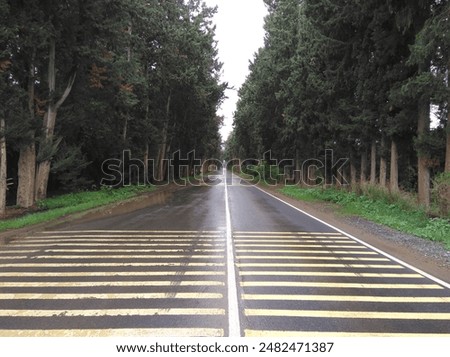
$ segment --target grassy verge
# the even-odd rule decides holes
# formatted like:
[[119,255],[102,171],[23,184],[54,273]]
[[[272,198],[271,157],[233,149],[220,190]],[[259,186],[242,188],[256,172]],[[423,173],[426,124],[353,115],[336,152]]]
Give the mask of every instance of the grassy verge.
[[28,214],[22,217],[4,220],[0,221],[0,232],[5,230],[22,228],[28,226],[53,220],[62,217],[66,215],[80,212],[105,205],[121,201],[135,197],[142,193],[152,191],[156,188],[149,186],[143,187],[133,186],[116,189],[105,188],[98,191],[93,191],[74,193],[55,197],[40,201],[37,205],[41,211]]
[[311,188],[285,187],[280,191],[284,194],[299,200],[308,201],[322,201],[331,202],[339,205],[343,214],[359,216],[372,221],[412,235],[444,243],[447,248],[450,249],[450,224],[448,220],[442,219],[430,218],[424,210],[419,208],[410,200],[400,195],[392,195],[378,188],[371,187],[365,188],[361,195],[343,190],[339,190],[334,188]]

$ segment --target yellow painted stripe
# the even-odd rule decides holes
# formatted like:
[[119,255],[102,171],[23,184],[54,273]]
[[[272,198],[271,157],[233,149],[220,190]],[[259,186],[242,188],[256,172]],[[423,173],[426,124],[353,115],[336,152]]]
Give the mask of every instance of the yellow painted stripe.
[[[223,235],[193,234],[183,234],[185,235],[173,234],[158,235],[144,234],[135,235],[125,234],[115,234],[117,235],[109,234],[101,234],[91,235],[87,234],[69,235],[64,235],[57,234],[53,235],[38,236],[28,237],[34,240],[45,239],[69,239],[92,238],[153,238],[161,238],[165,239],[172,238],[218,238],[223,237]],[[27,238],[24,239],[27,240]]]
[[423,338],[428,337],[450,337],[450,334],[424,334],[410,333],[412,334],[404,333],[389,333],[367,332],[326,332],[292,331],[280,331],[258,330],[244,330],[245,337],[259,337],[272,338],[295,337],[323,338],[330,337],[330,338],[337,337],[401,337],[414,338],[419,337]]
[[[298,250],[296,251],[291,251],[291,253],[308,254],[345,254],[350,255],[348,254],[357,255],[380,255],[376,252],[364,251],[365,252],[357,251],[338,251],[316,250]],[[286,259],[286,256],[281,256],[275,255],[277,256],[265,255],[256,256],[250,255],[239,255],[236,257],[243,259]],[[288,251],[273,251],[273,253],[288,253]],[[246,252],[240,252],[243,253],[251,253],[252,251],[248,251]],[[254,251],[253,252],[257,253],[261,253],[261,251]],[[262,251],[263,252],[272,253],[269,251]],[[294,257],[288,257],[291,258],[296,258]]]
[[35,239],[15,241],[10,243],[12,247],[18,247],[25,246],[32,244],[39,246],[46,244],[70,244],[74,245],[78,244],[105,243],[109,245],[109,243],[114,244],[118,244],[137,243],[141,242],[145,244],[150,243],[166,244],[171,242],[196,244],[197,242],[202,243],[208,243],[224,244],[225,239],[211,238],[195,238],[191,239],[165,238],[149,239],[151,238],[125,239],[119,239],[103,238],[99,239],[94,237],[90,239],[89,238],[83,239],[79,238],[53,239],[37,240]]
[[120,329],[76,330],[67,329],[61,330],[0,330],[0,337],[152,337],[219,337],[224,337],[224,329],[200,328],[165,328],[159,329]]
[[[285,256],[283,260],[312,260],[335,261],[359,261],[364,262],[362,261],[381,262],[389,262],[391,261],[387,258],[383,258],[363,257],[346,257],[324,256],[292,256],[294,257],[289,256]],[[269,257],[266,259],[274,259],[274,258]],[[275,259],[276,260],[280,260],[276,258]],[[256,259],[260,259],[262,258],[258,258]]]
[[294,240],[313,239],[313,238],[317,240],[328,239],[333,238],[334,240],[345,241],[352,241],[348,238],[344,236],[340,237],[336,236],[332,237],[328,236],[323,236],[303,235],[305,236],[295,235],[290,236],[284,235],[270,235],[266,236],[260,235],[250,235],[246,236],[242,235],[234,235],[234,238],[244,240],[244,241],[249,239],[247,238],[256,239],[256,238],[260,241],[264,241],[267,239],[273,239],[277,238],[281,239]]
[[[141,243],[129,243],[129,241],[125,241],[122,243],[110,243],[110,240],[105,240],[105,243],[97,243],[90,241],[85,241],[78,243],[61,243],[47,242],[51,244],[51,247],[67,247],[65,246],[90,247],[94,246],[97,247],[106,247],[104,248],[113,247],[156,247],[169,245],[175,247],[189,247],[193,246],[210,247],[221,247],[226,245],[224,244],[198,243],[196,240],[195,243],[174,243],[173,239],[169,242],[153,243],[148,243],[148,240],[144,240],[145,244]],[[40,244],[24,244],[16,245],[18,244],[11,246],[14,248],[40,248],[44,245]]]
[[352,244],[333,245],[323,244],[311,244],[313,245],[305,244],[235,244],[235,247],[244,248],[248,247],[261,248],[265,247],[268,248],[327,248],[329,249],[334,248],[341,249],[345,248],[350,249],[357,249],[366,250],[366,247]]
[[414,320],[450,320],[450,313],[432,313],[414,312],[410,313],[402,312],[384,312],[362,311],[328,311],[322,310],[318,311],[298,310],[283,310],[249,309],[245,309],[245,316],[285,317],[302,317],[325,318],[335,318],[358,319],[362,318],[367,319]]
[[184,252],[203,253],[217,253],[224,252],[224,249],[185,249],[181,248],[175,249],[119,249],[121,248],[113,249],[55,249],[51,248],[49,249],[44,249],[44,253],[102,253],[100,252],[109,253],[117,252],[130,253],[174,253],[181,252],[186,253]]
[[124,277],[141,276],[143,277],[150,276],[222,276],[226,275],[224,271],[144,271],[140,272],[0,272],[0,277],[16,277],[20,278],[29,277],[69,277],[67,278],[76,277],[111,277],[126,276]]
[[225,315],[225,309],[200,309],[188,308],[184,309],[180,308],[174,309],[105,309],[101,310],[97,309],[93,310],[18,310],[0,310],[0,317],[7,317],[11,316],[18,317],[55,317],[59,316],[64,317],[88,317],[119,316],[182,316],[189,315],[196,316],[205,315],[212,316]]
[[222,299],[224,294],[214,293],[141,293],[108,294],[104,293],[94,294],[96,293],[79,294],[81,293],[73,294],[43,294],[30,293],[26,294],[0,294],[0,300],[70,300],[93,299],[106,299],[110,300],[119,299],[190,299],[198,300],[209,299]]
[[41,250],[16,250],[10,249],[12,250],[4,250],[0,251],[0,255],[13,254],[29,254],[38,252]]
[[91,230],[69,231],[61,231],[45,231],[38,233],[39,235],[54,234],[103,234],[101,233],[108,234],[119,234],[123,233],[130,234],[178,234],[182,235],[197,234],[223,234],[223,231],[199,231],[167,230]]
[[242,276],[300,276],[319,276],[342,277],[351,277],[374,278],[406,278],[410,279],[414,278],[416,279],[421,278],[425,278],[419,274],[394,274],[372,273],[366,273],[344,272],[314,272],[292,271],[241,271],[239,274]]
[[134,263],[22,263],[4,264],[0,264],[0,268],[33,268],[37,267],[46,268],[73,267],[169,267],[167,266],[174,267],[223,267],[225,263],[214,263],[210,262],[202,263],[201,262],[195,263],[191,262],[187,263],[163,262],[157,262],[139,263]]
[[282,294],[284,295],[272,294],[242,294],[241,296],[243,300],[270,301],[328,301],[351,302],[363,302],[386,303],[450,303],[450,297],[416,297],[384,296],[360,296],[338,295],[290,295]]
[[444,289],[442,286],[434,284],[396,284],[356,283],[340,283],[318,282],[304,282],[276,281],[270,281],[272,282],[264,281],[254,281],[250,282],[241,282],[241,287],[301,287],[344,288],[380,289]]
[[131,286],[136,287],[171,286],[223,286],[226,284],[221,281],[212,281],[207,280],[203,281],[124,281],[88,282],[0,282],[0,288],[28,287],[26,288],[33,287],[39,288],[52,287],[96,287],[100,286],[113,287],[129,287]]
[[[194,259],[222,259],[225,257],[222,255],[189,255],[187,254],[179,255],[124,255],[104,254],[106,255],[39,255],[33,256],[33,260],[54,259],[58,259],[62,260],[69,259],[78,259],[82,260],[87,259],[140,259],[144,258],[149,259],[183,259],[187,258]],[[0,259],[22,259],[29,258],[26,256],[22,257],[20,256],[12,256],[8,257],[0,257]]]
[[318,243],[316,244],[332,243],[345,245],[352,244],[350,245],[354,245],[356,244],[351,242],[353,241],[343,240],[332,240],[326,239],[328,240],[314,239],[235,239],[234,242],[239,243]]
[[398,265],[383,265],[351,264],[328,264],[324,263],[320,264],[306,264],[282,263],[238,263],[237,266],[242,268],[251,267],[276,268],[280,267],[287,268],[302,268],[307,267],[305,268],[316,267],[322,267],[331,268],[329,267],[338,268],[367,268],[380,269],[384,268],[395,269],[406,269],[402,266]]
[[271,235],[275,234],[280,235],[316,235],[335,236],[343,236],[342,234],[337,232],[335,233],[312,232],[275,232],[245,231],[236,231],[235,234],[248,235],[252,235],[256,234],[263,235]]

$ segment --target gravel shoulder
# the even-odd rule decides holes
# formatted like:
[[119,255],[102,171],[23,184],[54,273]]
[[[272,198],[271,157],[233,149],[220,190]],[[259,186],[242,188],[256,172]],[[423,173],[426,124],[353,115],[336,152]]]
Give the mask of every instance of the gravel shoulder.
[[418,268],[424,272],[444,281],[450,284],[450,251],[445,248],[444,245],[411,235],[397,231],[385,226],[371,222],[360,217],[352,216],[346,216],[340,213],[337,205],[325,202],[305,202],[296,200],[286,196],[279,192],[277,188],[273,187],[259,187],[263,190],[314,216],[371,245],[379,249],[392,256]]

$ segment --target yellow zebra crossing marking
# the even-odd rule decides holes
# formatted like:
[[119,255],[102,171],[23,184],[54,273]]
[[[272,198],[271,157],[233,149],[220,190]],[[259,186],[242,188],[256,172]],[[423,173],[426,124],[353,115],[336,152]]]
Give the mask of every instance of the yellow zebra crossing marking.
[[4,310],[0,310],[0,317],[10,316],[21,317],[55,317],[59,316],[64,317],[78,317],[123,316],[179,316],[192,315],[190,316],[207,315],[211,316],[218,315],[225,315],[225,310],[223,309],[206,308],[202,309],[186,308],[160,309],[130,309],[115,309],[87,310],[89,309],[81,310]]
[[[283,232],[239,232],[235,237],[237,257],[242,291],[240,296],[243,303],[246,324],[243,328],[245,337],[352,336],[430,336],[430,331],[439,336],[450,336],[450,297],[443,285],[428,279],[419,272],[415,272],[381,253],[371,249],[356,241],[339,233],[335,234]],[[377,320],[385,320],[381,331]],[[305,324],[299,325],[298,319],[305,319]],[[300,331],[303,326],[313,331]],[[345,325],[338,321],[346,318]],[[353,330],[347,332],[346,327]]]
[[[226,302],[225,237],[223,232],[215,231],[59,231],[47,232],[11,242],[0,253],[0,336],[127,336],[194,336],[217,337],[224,336],[225,330]],[[115,326],[108,326],[109,320],[98,320],[102,328],[92,330],[92,320],[102,317],[110,317]],[[64,330],[53,329],[51,321],[62,320],[68,328]],[[4,329],[18,316],[22,319],[14,323],[15,329]],[[137,328],[132,329],[127,325],[136,320]],[[84,318],[88,318],[88,327],[83,329]],[[122,318],[131,317],[122,327]],[[180,320],[176,316],[186,316]],[[52,318],[40,322],[42,318]]]
[[150,337],[152,338],[167,337],[224,337],[224,329],[204,328],[153,328],[143,329],[139,328],[133,329],[126,329],[120,328],[118,329],[92,329],[82,330],[78,329],[50,330],[25,330],[0,330],[0,337],[88,337],[92,338],[99,337]]
[[300,310],[293,310],[245,309],[245,316],[294,317],[311,317],[328,318],[351,319],[391,319],[399,320],[397,319],[416,320],[450,320],[450,313],[435,313],[415,312],[411,313],[399,312],[384,312],[362,311],[332,311],[322,310],[318,311]]

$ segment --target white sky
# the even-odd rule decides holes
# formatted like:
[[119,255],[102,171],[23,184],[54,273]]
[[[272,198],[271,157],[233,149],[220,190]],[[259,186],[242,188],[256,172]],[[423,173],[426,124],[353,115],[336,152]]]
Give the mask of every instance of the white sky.
[[248,74],[248,69],[249,63],[253,58],[258,49],[263,46],[265,33],[263,28],[264,22],[264,17],[268,14],[263,0],[203,0],[207,5],[212,7],[218,5],[218,11],[214,18],[216,26],[216,39],[218,42],[219,54],[219,58],[223,65],[223,72],[222,81],[228,82],[229,86],[236,90],[227,90],[226,95],[228,98],[224,102],[218,114],[225,116],[225,124],[221,131],[222,137],[225,141],[232,129],[233,116],[238,98],[237,91],[244,82]]

